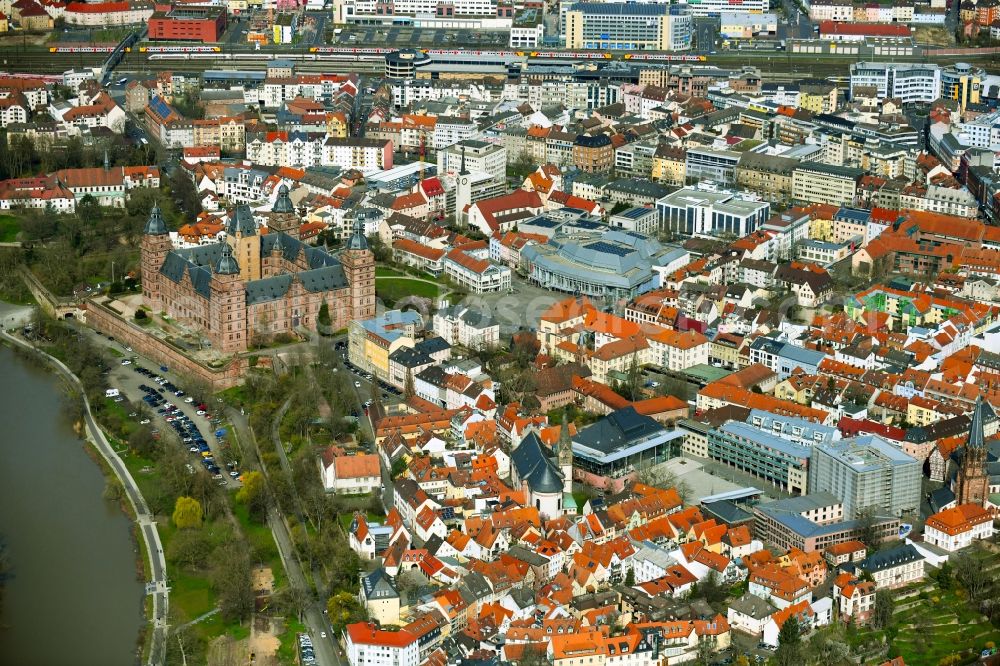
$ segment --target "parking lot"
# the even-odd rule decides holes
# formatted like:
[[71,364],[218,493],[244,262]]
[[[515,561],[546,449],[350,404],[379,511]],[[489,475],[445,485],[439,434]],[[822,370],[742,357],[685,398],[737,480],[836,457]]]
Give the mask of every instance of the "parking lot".
[[310,666],[316,663],[314,648],[311,638],[306,634],[298,634],[299,662],[305,666]]
[[335,36],[330,32],[329,43],[346,46],[362,46],[387,44],[412,46],[428,48],[446,48],[460,46],[474,48],[489,48],[506,47],[509,41],[507,32],[498,32],[404,27],[352,26],[343,29],[341,33]]
[[515,275],[512,279],[512,291],[494,292],[469,295],[458,304],[476,310],[489,312],[501,327],[501,335],[506,336],[520,330],[536,326],[541,314],[556,302],[571,297],[572,294],[556,292],[537,286]]
[[[142,360],[129,348],[113,340],[105,339],[104,344],[124,355],[109,374],[108,382],[118,394],[112,399],[123,404],[127,401],[133,408],[127,415],[143,425],[148,425],[154,430],[154,436],[161,440],[164,432],[171,429],[190,454],[189,472],[195,473],[198,464],[209,473],[219,485],[232,489],[239,488],[240,467],[228,440],[229,428],[220,415],[212,413],[215,408],[221,409],[221,404],[198,403],[165,375],[168,370]],[[102,337],[95,333],[90,333],[95,337]]]

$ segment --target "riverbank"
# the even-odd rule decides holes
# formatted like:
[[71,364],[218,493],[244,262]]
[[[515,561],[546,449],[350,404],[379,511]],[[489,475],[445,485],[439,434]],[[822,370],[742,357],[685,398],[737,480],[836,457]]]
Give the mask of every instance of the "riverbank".
[[[21,339],[0,330],[0,341],[56,370],[56,374],[69,383],[72,390],[81,401],[83,428],[86,440],[97,454],[95,460],[104,462],[98,465],[106,479],[115,479],[122,485],[133,522],[137,557],[141,560],[140,552],[145,551],[149,574],[148,583],[153,589],[153,604],[143,604],[148,611],[146,628],[152,622],[153,630],[149,641],[143,640],[143,664],[163,664],[167,613],[169,601],[163,550],[152,514],[134,479],[94,418],[82,382],[63,362]],[[147,571],[146,562],[135,569]]]

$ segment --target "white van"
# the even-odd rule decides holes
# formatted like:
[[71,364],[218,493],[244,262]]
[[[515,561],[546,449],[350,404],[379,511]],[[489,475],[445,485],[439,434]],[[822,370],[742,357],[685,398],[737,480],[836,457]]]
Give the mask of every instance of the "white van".
[[112,388],[106,390],[105,395],[107,398],[114,398],[120,396],[120,390]]

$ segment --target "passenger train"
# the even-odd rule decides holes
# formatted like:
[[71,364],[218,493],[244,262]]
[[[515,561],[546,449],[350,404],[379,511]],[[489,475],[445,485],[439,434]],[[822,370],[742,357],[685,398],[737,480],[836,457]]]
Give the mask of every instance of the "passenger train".
[[[259,51],[223,53],[221,46],[191,45],[138,46],[139,52],[149,54],[150,59],[211,59],[234,60],[250,59],[329,60],[376,61],[399,49],[384,47],[361,47],[315,46],[310,48],[308,53],[263,53]],[[429,56],[502,58],[511,60],[522,59],[570,60],[577,61],[611,60],[617,57],[625,60],[667,62],[703,62],[707,60],[706,56],[700,55],[647,52],[555,51],[449,49],[431,49],[419,49]],[[49,47],[50,53],[113,53],[116,45],[61,45]],[[128,47],[124,51],[131,52],[132,48]]]

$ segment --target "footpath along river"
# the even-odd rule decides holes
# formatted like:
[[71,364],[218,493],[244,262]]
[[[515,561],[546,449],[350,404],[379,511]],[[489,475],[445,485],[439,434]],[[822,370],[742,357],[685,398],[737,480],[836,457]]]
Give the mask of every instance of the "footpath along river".
[[102,498],[106,479],[63,414],[63,396],[58,376],[21,359],[8,347],[0,345],[0,536],[6,541],[13,578],[6,584],[0,619],[0,666],[130,666],[136,663],[137,635],[145,621],[142,614],[143,584],[136,578],[136,548],[130,536],[130,521],[118,506]]

